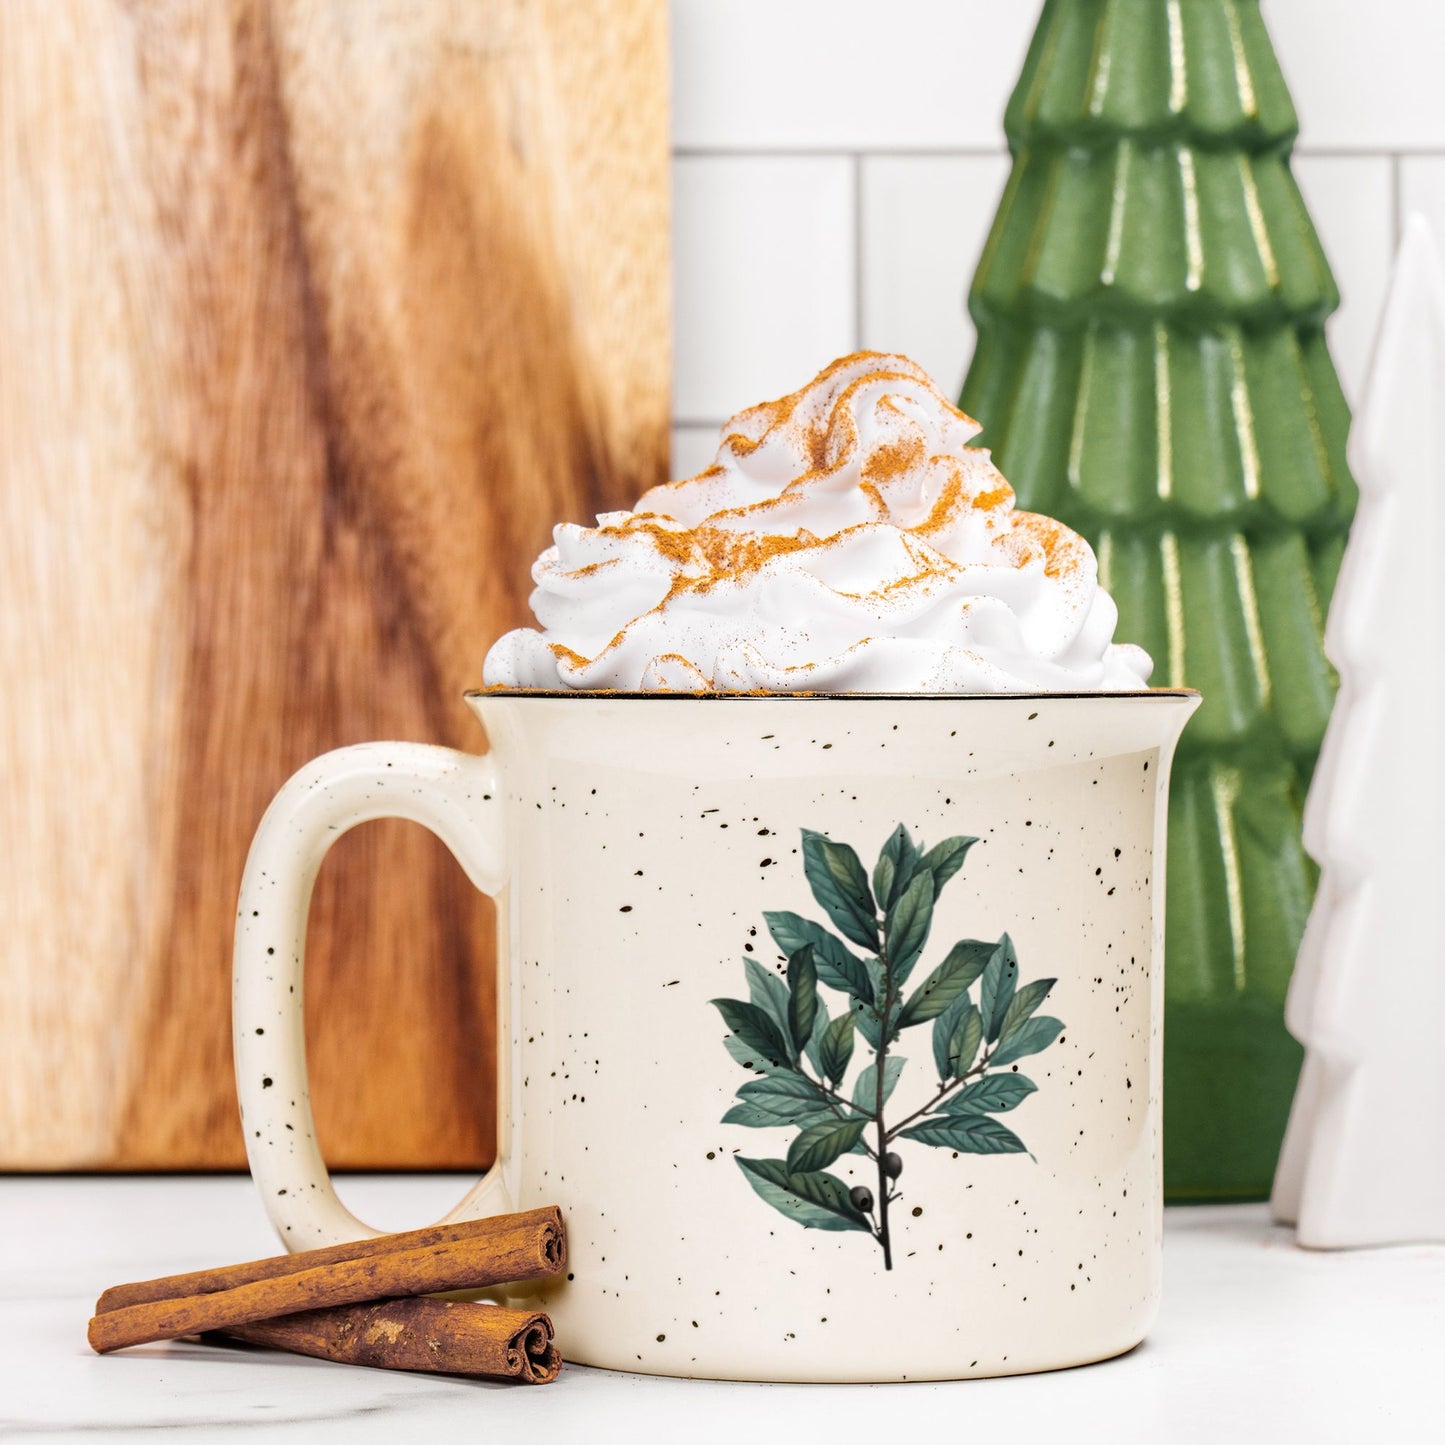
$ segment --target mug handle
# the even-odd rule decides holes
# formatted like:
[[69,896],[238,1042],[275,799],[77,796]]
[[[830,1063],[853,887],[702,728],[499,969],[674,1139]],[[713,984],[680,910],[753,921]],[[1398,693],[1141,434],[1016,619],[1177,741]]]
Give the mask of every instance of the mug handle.
[[[380,742],[345,747],[322,755],[300,769],[279,791],[259,825],[247,859],[239,900],[233,968],[233,1042],[238,1094],[249,1164],[271,1222],[290,1251],[378,1235],[339,1201],[316,1141],[305,1054],[302,987],[307,919],[314,882],[325,854],[342,833],[359,823],[380,818],[404,818],[426,826],[446,844],[477,889],[494,897],[505,883],[502,797],[494,759],[422,743]],[[498,1160],[448,1216],[447,1221],[504,1212],[511,1207],[502,1170],[508,1138],[504,1068],[498,1067]],[[499,1015],[506,1014],[503,987],[499,980]],[[498,1038],[498,1061],[507,1055]]]

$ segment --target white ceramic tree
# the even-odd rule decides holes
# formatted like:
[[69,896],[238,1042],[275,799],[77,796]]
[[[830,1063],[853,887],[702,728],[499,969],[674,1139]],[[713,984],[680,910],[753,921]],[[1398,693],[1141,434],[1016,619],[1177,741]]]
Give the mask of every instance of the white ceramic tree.
[[1272,1194],[1275,1217],[1295,1224],[1301,1244],[1326,1248],[1445,1238],[1445,838],[1445,270],[1426,222],[1411,216],[1395,267],[1363,406],[1351,439],[1351,462],[1362,493],[1325,631],[1325,648],[1342,682],[1305,810],[1304,838],[1323,875],[1290,986],[1285,1020],[1307,1051]]

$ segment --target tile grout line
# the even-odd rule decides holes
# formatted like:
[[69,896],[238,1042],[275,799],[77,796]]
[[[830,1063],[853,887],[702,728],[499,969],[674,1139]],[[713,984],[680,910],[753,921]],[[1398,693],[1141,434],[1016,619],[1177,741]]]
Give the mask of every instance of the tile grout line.
[[1007,145],[1001,140],[999,144],[988,146],[913,146],[877,148],[865,145],[856,147],[836,146],[707,146],[674,145],[671,152],[674,159],[840,159],[975,158],[986,159],[1008,155]]
[[1295,146],[1290,153],[1291,159],[1308,158],[1331,159],[1384,159],[1412,157],[1431,158],[1445,156],[1445,148],[1437,146],[1409,147],[1394,147],[1387,145],[1364,147],[1313,147],[1305,142]]
[[[866,146],[779,146],[720,145],[716,146],[674,145],[670,153],[674,159],[695,160],[709,159],[758,160],[974,159],[985,160],[1009,157],[1006,143],[987,146]],[[1386,145],[1358,147],[1313,146],[1303,141],[1290,150],[1290,159],[1338,159],[1445,158],[1445,146],[1435,145],[1393,147]]]

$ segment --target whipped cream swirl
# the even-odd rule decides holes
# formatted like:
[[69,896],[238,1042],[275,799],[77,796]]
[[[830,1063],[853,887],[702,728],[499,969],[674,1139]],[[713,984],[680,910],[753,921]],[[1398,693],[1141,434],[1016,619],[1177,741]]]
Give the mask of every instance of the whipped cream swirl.
[[1013,491],[985,451],[967,446],[981,426],[951,405],[921,368],[901,356],[862,353],[835,362],[797,393],[741,412],[726,424],[715,463],[696,476],[648,490],[632,511],[602,514],[594,528],[563,524],[534,566],[531,604],[542,630],[522,629],[503,635],[486,656],[484,684],[516,688],[766,692],[952,692],[1134,690],[1145,687],[1152,664],[1141,648],[1113,643],[1117,609],[1098,581],[1095,556],[1085,540],[1052,519],[1015,509]]

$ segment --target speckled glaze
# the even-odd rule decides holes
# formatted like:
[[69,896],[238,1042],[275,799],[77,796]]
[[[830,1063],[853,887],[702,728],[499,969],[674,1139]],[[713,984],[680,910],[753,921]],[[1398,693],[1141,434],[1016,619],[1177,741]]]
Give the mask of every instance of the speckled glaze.
[[[236,937],[235,1039],[238,1082],[252,1170],[281,1239],[293,1250],[372,1233],[337,1201],[314,1141],[299,1006],[306,905],[321,855],[342,830],[374,816],[404,816],[432,827],[452,849],[474,883],[497,898],[504,964],[500,1160],[450,1218],[558,1201],[569,1220],[569,1276],[514,1298],[550,1311],[568,1360],[647,1373],[793,1381],[878,1381],[965,1378],[1058,1368],[1116,1355],[1141,1340],[1157,1308],[1160,1279],[1160,1124],[1164,799],[1173,748],[1198,696],[1160,691],[1130,695],[934,697],[708,697],[488,693],[469,697],[492,742],[485,758],[412,744],[367,744],[318,758],[286,785],[261,825],[245,875]],[[721,1046],[726,1029],[709,1000],[738,994],[744,958],[780,961],[762,920],[766,909],[817,915],[803,872],[800,829],[811,828],[856,845],[867,866],[899,822],[930,843],[960,833],[981,839],[935,908],[933,939],[1013,937],[1025,976],[1058,976],[1048,1008],[1068,1023],[1062,1038],[1026,1063],[1039,1089],[1013,1113],[1032,1153],[984,1156],[914,1148],[893,1214],[893,1270],[866,1238],[798,1226],[759,1201],[732,1156],[784,1154],[791,1132],[719,1124],[745,1075]],[[831,1167],[850,1185],[874,1181],[872,1161],[848,1155]],[[903,1042],[924,1072],[927,1046]]]

